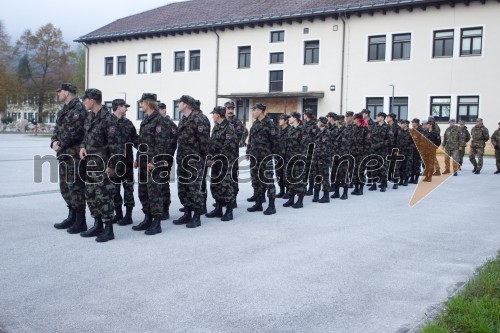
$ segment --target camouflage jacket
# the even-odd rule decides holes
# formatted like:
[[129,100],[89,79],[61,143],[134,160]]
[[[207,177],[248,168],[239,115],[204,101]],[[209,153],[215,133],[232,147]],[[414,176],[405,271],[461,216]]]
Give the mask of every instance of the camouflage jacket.
[[162,119],[166,126],[166,154],[170,155],[171,157],[169,163],[172,161],[177,148],[178,132],[178,127],[175,123],[169,116],[167,116],[162,118]]
[[191,155],[201,156],[200,157],[203,164],[208,152],[210,137],[210,124],[207,117],[200,111],[193,110],[189,116],[184,116],[179,123],[178,128],[177,162],[179,165],[186,156]]
[[303,124],[299,124],[299,125],[295,127],[293,126],[289,126],[288,135],[287,134],[286,144],[287,148],[285,161],[289,161],[293,156],[300,155],[306,155],[307,149],[307,144],[303,144],[308,140],[308,135],[305,128]]
[[483,148],[485,147],[485,143],[489,140],[489,133],[487,128],[483,126],[479,126],[475,125],[471,130],[471,136],[472,140],[471,143],[471,147],[478,148]]
[[110,159],[111,156],[122,153],[123,149],[121,146],[120,134],[117,129],[116,117],[103,105],[102,108],[96,113],[89,111],[85,120],[85,136],[79,148],[85,148],[88,156],[86,157],[87,165],[91,165],[90,162],[99,160],[100,157],[108,167],[115,168],[116,159]]
[[405,130],[401,129],[399,133],[398,145],[397,147],[399,150],[399,154],[405,155],[409,155],[413,153],[413,151],[415,144],[414,144],[410,130],[408,129]]
[[433,143],[436,148],[440,146],[441,144],[441,139],[439,135],[436,131],[433,130],[429,131],[424,130],[424,132],[422,133],[429,141]]
[[[166,143],[167,129],[162,117],[158,111],[154,111],[151,115],[145,117],[140,124],[138,143],[137,149],[138,148],[137,156],[142,155],[147,155],[147,159],[148,163],[155,163],[162,160],[166,160],[165,155],[167,150]],[[141,162],[144,163],[145,159],[141,159]],[[147,152],[143,151],[147,146]],[[142,163],[140,167],[143,167]]]
[[448,150],[452,151],[453,150],[457,150],[460,146],[460,141],[459,130],[458,126],[454,126],[452,127],[448,127],[445,131],[443,138],[442,144],[445,149]]
[[397,147],[398,145],[398,137],[401,129],[395,121],[392,125],[390,124],[388,124],[388,125],[390,129],[390,141],[388,144],[388,152],[391,153],[392,149]]
[[235,131],[237,138],[237,143],[239,144],[241,141],[243,136],[244,130],[244,126],[242,122],[235,116],[232,117],[234,118],[226,118],[228,121],[233,127]]
[[315,147],[314,151],[313,160],[317,162],[322,162],[328,165],[330,164],[333,150],[332,147],[333,146],[330,134],[326,128],[322,132],[318,127],[318,132],[315,139]]
[[137,146],[139,138],[136,128],[130,120],[124,117],[119,118],[115,116],[117,125],[117,140],[120,146],[121,154],[124,154],[126,157],[126,161],[128,164],[132,164],[134,159],[133,152],[133,146]]
[[[219,124],[216,123],[212,131],[211,137],[209,143],[209,152],[208,159],[213,161],[222,160],[224,166],[230,166],[238,157],[238,151],[239,147],[237,139],[237,134],[234,128],[230,122],[226,118]],[[229,164],[224,163],[226,157]]]
[[459,125],[459,141],[460,147],[465,148],[467,143],[470,141],[471,137],[471,136],[466,126],[464,126],[463,130]]
[[57,154],[58,157],[64,154],[76,157],[79,155],[80,145],[84,138],[85,132],[84,123],[88,113],[79,99],[75,98],[67,104],[57,113],[57,119],[50,145],[51,148],[55,141],[59,141],[59,145],[61,148]]
[[350,153],[349,148],[350,144],[347,143],[351,140],[351,137],[344,123],[343,125],[340,125],[337,129],[337,136],[335,140],[334,138],[333,145],[333,154],[331,155],[337,155],[342,156]]
[[263,160],[267,156],[274,154],[279,154],[280,146],[279,148],[278,130],[277,126],[273,122],[267,115],[260,121],[256,119],[250,129],[249,140],[247,148],[246,154],[254,156],[258,161]]
[[308,142],[305,144],[313,143],[315,140],[316,133],[319,132],[319,128],[317,126],[317,121],[313,119],[303,123],[303,125],[304,129],[308,137]]
[[393,133],[389,125],[384,122],[381,126],[378,122],[374,124],[371,130],[371,147],[372,151],[377,152],[386,153],[389,147],[390,143],[394,141],[393,137],[392,139]]
[[[352,153],[353,139],[354,128],[357,126],[352,123],[350,124],[346,124],[342,132],[342,136],[341,137],[343,149],[346,153],[344,154],[350,154]],[[336,152],[335,152],[335,154],[340,154]]]
[[355,156],[365,156],[369,154],[371,149],[371,141],[370,132],[368,127],[358,126],[354,125],[353,130],[352,137],[352,141],[351,154]]
[[497,151],[498,150],[500,149],[500,131],[498,128],[497,131],[496,129],[491,137],[491,143],[494,147]]
[[340,136],[340,130],[338,126],[330,126],[326,129],[329,135],[330,140],[331,144],[332,152],[333,155],[334,149],[336,146],[336,142],[339,140]]
[[367,120],[368,128],[371,131],[373,131],[374,127],[379,123],[376,123],[373,119],[369,118],[368,122]]
[[279,136],[280,148],[279,153],[282,158],[285,159],[287,150],[287,141],[288,133],[291,127],[290,125],[287,125],[284,129],[282,128],[279,129]]

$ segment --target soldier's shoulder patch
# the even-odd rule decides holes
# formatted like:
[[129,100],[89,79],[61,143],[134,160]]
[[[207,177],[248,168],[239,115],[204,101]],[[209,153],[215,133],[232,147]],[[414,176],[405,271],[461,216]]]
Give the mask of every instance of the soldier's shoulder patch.
[[177,133],[177,129],[174,127],[172,127],[171,131],[174,135],[175,134]]
[[78,120],[79,118],[79,114],[77,113],[75,113],[72,118],[74,119],[72,120]]
[[312,132],[315,133],[316,133],[316,128],[312,128]]
[[226,140],[231,140],[232,138],[233,137],[229,134],[226,134]]
[[276,135],[276,130],[277,129],[273,128],[271,130],[271,135],[274,135],[272,136]]
[[161,125],[157,125],[156,127],[156,131],[157,133],[161,133]]
[[198,132],[202,133],[204,130],[204,126],[200,126],[202,125],[198,126]]
[[326,142],[327,138],[325,137],[323,137],[322,140],[322,142]]
[[110,128],[109,126],[109,132],[110,134],[114,134],[116,131],[116,127],[115,126],[111,126]]

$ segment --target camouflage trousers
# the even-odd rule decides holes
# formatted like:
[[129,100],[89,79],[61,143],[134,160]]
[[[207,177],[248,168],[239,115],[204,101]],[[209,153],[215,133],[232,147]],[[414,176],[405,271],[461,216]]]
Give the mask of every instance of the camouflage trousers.
[[202,193],[202,183],[207,181],[203,178],[204,172],[204,161],[188,164],[178,163],[177,173],[178,191],[178,195],[181,203],[184,207],[195,210],[201,209],[204,203],[206,193]]
[[463,163],[463,158],[465,154],[465,147],[460,147],[458,157],[459,155],[458,163],[459,161],[460,167]]
[[313,174],[314,184],[314,190],[320,190],[320,187],[324,192],[328,192],[330,187],[330,173],[329,162],[326,160],[313,160],[311,168],[311,173]]
[[497,170],[500,170],[500,149],[495,149],[495,154],[496,164]]
[[413,168],[413,152],[412,150],[409,150],[400,152],[404,157],[404,161],[399,161],[399,176],[404,179],[410,177],[413,173],[412,166]]
[[[308,179],[307,172],[306,164],[306,160],[302,157],[298,156],[294,156],[288,160],[284,167],[285,169],[285,183],[289,190],[289,194],[294,195],[298,194],[299,195],[304,194],[306,190],[306,183]],[[310,177],[308,178],[315,179]]]
[[235,194],[233,185],[232,174],[231,170],[227,170],[227,168],[213,167],[212,166],[211,171],[210,188],[212,196],[216,201],[221,201],[225,203],[233,202],[235,198]]
[[239,167],[238,160],[237,160],[232,164],[231,171],[231,180],[232,178],[231,184],[233,188],[234,197],[236,198],[237,195],[239,191],[239,185],[238,181],[239,173]]
[[[473,147],[472,144],[470,150],[469,155],[469,159],[472,164],[477,170],[482,170],[484,151],[484,147]],[[476,160],[476,155],[477,157],[477,163]]]
[[412,175],[420,175],[421,169],[422,159],[419,152],[417,148],[413,148],[412,150],[413,154],[411,172]]
[[376,170],[372,171],[368,171],[367,174],[370,179],[377,178],[378,178],[377,181],[387,181],[388,177],[388,162],[386,158],[387,156],[387,152],[385,149],[375,150],[371,153],[374,155],[381,156],[384,162],[380,165],[375,166]]
[[61,194],[68,207],[77,210],[85,210],[86,206],[85,197],[85,170],[84,163],[80,163],[80,159],[75,158],[71,159],[59,160],[59,185]]
[[446,149],[444,157],[445,171],[450,171],[450,160],[451,162],[450,156],[454,161],[451,163],[453,167],[453,172],[457,172],[459,168],[459,152],[458,148],[453,150]]
[[251,169],[251,181],[254,193],[258,199],[267,192],[268,198],[275,198],[276,194],[276,190],[274,182],[274,164],[272,159],[265,160],[261,160],[251,159],[250,167]]
[[366,181],[365,170],[366,172],[366,167],[367,166],[362,163],[366,156],[364,155],[353,155],[355,159],[355,162],[353,174],[353,183],[356,184],[364,184]]
[[[134,170],[132,165],[127,165],[123,171],[119,176],[117,175],[111,178],[116,187],[115,192],[114,201],[115,207],[119,207],[123,205],[127,207],[135,207],[134,190]],[[121,189],[122,185],[124,189],[124,194],[122,199],[121,193]],[[117,173],[123,170],[117,169]]]
[[163,207],[169,207],[169,206],[171,202],[170,181],[170,178],[171,168],[168,168],[169,177],[169,181],[165,182],[166,183],[162,184],[161,189],[163,200]]
[[334,155],[331,171],[330,180],[332,184],[336,184],[340,186],[347,186],[350,182],[349,176],[353,176],[349,174],[349,168],[352,167],[349,159],[342,158],[345,156],[352,156],[350,155],[345,155],[341,156],[337,155]]
[[87,181],[85,185],[85,196],[91,215],[95,218],[101,218],[104,223],[108,222],[113,218],[115,205],[114,204],[114,198],[116,187],[107,176],[104,172],[87,172]]
[[139,199],[142,205],[142,209],[145,214],[150,214],[154,216],[162,215],[163,211],[163,203],[162,188],[164,179],[155,179],[153,176],[153,172],[147,172],[146,166],[141,166],[139,173],[140,173],[139,178],[138,193]]

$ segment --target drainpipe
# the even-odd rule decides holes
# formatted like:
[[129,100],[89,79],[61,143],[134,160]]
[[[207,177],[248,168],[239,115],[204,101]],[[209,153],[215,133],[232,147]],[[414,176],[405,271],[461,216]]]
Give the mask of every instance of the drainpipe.
[[89,48],[85,42],[81,42],[82,45],[87,49],[86,56],[86,71],[85,86],[85,90],[88,89],[89,85],[89,52],[90,54]]
[[339,16],[342,21],[343,25],[342,26],[342,34],[343,32],[342,41],[342,47],[341,68],[341,75],[340,96],[341,94],[340,103],[340,115],[344,114],[343,113],[342,108],[343,108],[343,104],[344,92],[343,94],[344,88],[344,78],[345,58],[345,47],[346,31],[345,27],[346,23],[341,13],[341,15]]
[[211,29],[216,35],[217,36],[216,49],[216,68],[215,87],[215,104],[217,107],[218,103],[218,94],[219,74],[219,61],[220,37],[217,32],[216,30],[217,29],[212,26]]

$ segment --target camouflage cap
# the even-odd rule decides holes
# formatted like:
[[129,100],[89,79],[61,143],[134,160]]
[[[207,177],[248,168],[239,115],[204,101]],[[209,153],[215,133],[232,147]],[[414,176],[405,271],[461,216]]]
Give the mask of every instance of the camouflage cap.
[[449,120],[449,123],[453,122],[454,124],[456,121],[457,120],[453,118]]
[[377,117],[380,116],[384,118],[384,120],[387,116],[387,114],[383,112],[379,112],[377,115]]
[[278,119],[287,120],[289,119],[289,115],[288,115],[284,113],[282,115],[281,113],[278,117]]
[[365,113],[369,115],[371,114],[371,111],[366,109],[364,109],[360,112],[363,113]]
[[415,117],[412,121],[412,123],[420,123],[420,119],[416,118]]
[[345,120],[345,116],[343,115],[338,115],[337,118],[337,120],[342,121],[344,121]]
[[112,101],[112,105],[113,109],[119,106],[123,106],[130,107],[130,105],[126,103],[127,102],[123,99],[116,99]]
[[354,115],[354,119],[362,119],[363,118],[362,113],[358,113]]
[[201,104],[201,101],[198,99],[194,99],[194,106],[197,106],[195,107],[200,108]]
[[190,105],[192,107],[196,106],[195,105],[195,99],[192,97],[188,95],[182,95],[179,99],[178,101]]
[[326,125],[328,121],[326,117],[322,116],[318,118],[318,121]]
[[225,117],[226,109],[225,107],[221,106],[216,106],[211,113],[212,114],[217,114],[221,116],[221,117]]
[[143,93],[141,99],[140,98],[139,102],[143,102],[144,100],[148,100],[154,102],[158,101],[157,100],[157,95],[153,93]]
[[294,112],[289,115],[289,116],[294,118],[298,120],[302,119],[301,118],[301,114],[298,112]]
[[161,109],[166,109],[166,104],[164,103],[158,103],[158,108]]
[[427,120],[429,122],[435,122],[435,118],[431,116],[429,116]]
[[263,111],[264,113],[266,110],[266,105],[265,105],[261,103],[257,103],[251,108],[254,109],[259,109]]
[[227,108],[235,108],[235,103],[233,101],[229,101],[227,102],[223,105]]
[[329,112],[327,115],[327,117],[330,117],[335,119],[337,115],[337,114],[333,112]]
[[61,83],[61,86],[55,91],[60,92],[62,90],[68,91],[69,92],[73,94],[76,94],[77,90],[75,86],[71,83]]
[[422,125],[426,125],[430,123],[429,122],[425,120],[423,122],[422,120]]
[[91,88],[89,89],[87,89],[81,99],[83,100],[88,99],[92,99],[101,101],[102,99],[102,93],[99,89]]
[[410,121],[405,119],[403,120],[401,120],[402,125],[403,124],[405,124],[409,125]]
[[[461,125],[465,125],[465,122],[464,121],[460,121],[459,124]],[[499,124],[500,126],[500,123]]]
[[354,112],[351,111],[347,111],[345,115],[347,117],[353,117],[354,116]]
[[313,110],[309,108],[306,108],[304,111],[304,115],[313,116]]
[[397,120],[397,115],[394,113],[389,113],[387,116],[392,118],[393,120]]

